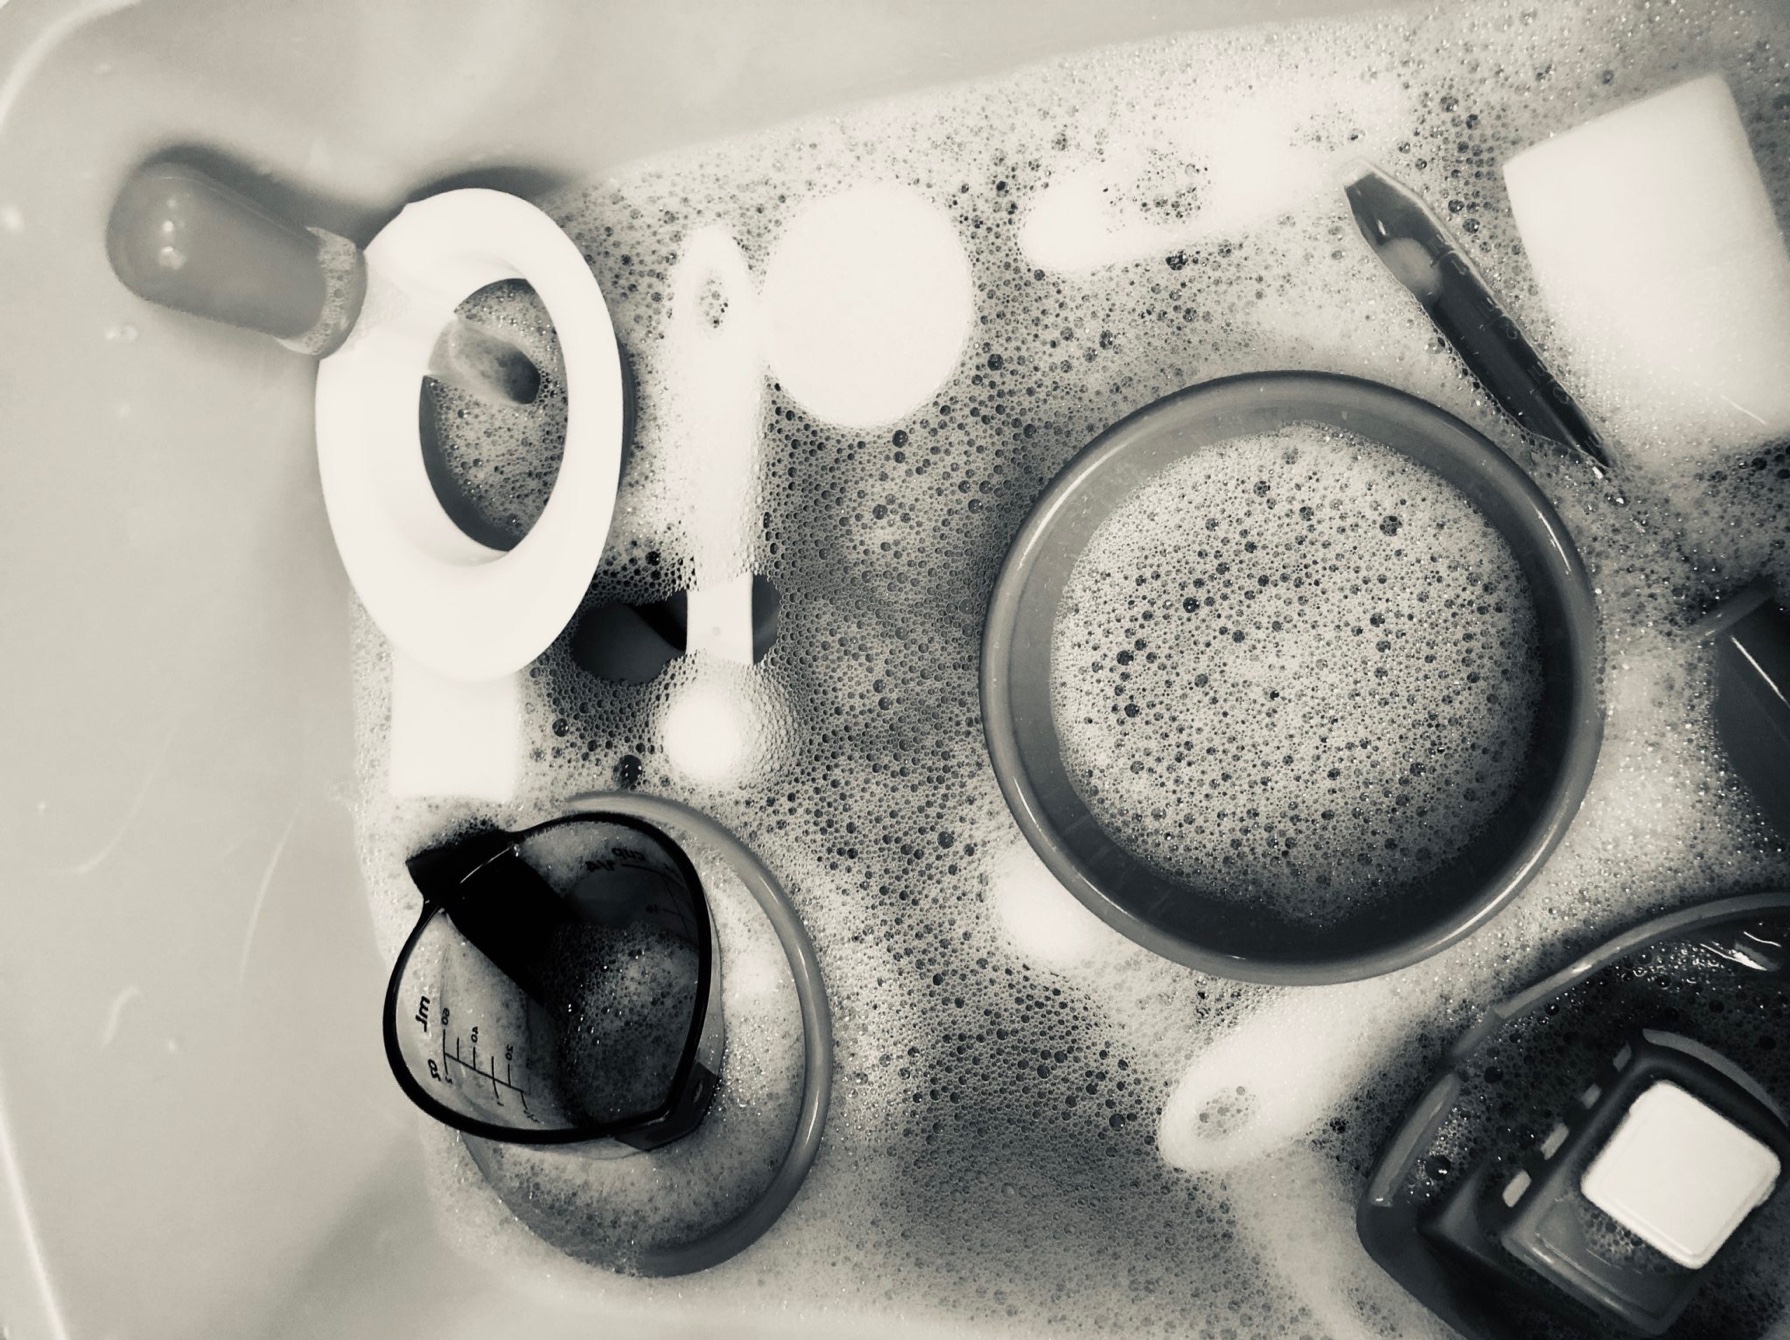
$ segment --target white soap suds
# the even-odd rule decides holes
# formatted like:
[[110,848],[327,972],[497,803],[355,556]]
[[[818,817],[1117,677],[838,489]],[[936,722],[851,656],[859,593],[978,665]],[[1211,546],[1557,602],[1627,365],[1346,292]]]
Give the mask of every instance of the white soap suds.
[[[651,161],[544,202],[588,254],[639,382],[637,425],[593,602],[658,600],[688,586],[711,551],[772,579],[784,598],[778,643],[728,689],[777,707],[739,773],[705,780],[667,758],[666,710],[704,672],[699,655],[641,687],[593,680],[557,645],[525,678],[521,791],[509,807],[385,796],[385,652],[370,624],[358,622],[360,852],[381,949],[390,956],[416,913],[402,858],[474,817],[520,827],[582,790],[630,786],[690,802],[738,833],[789,886],[816,941],[836,1015],[836,1091],[820,1161],[784,1219],[743,1258],[681,1281],[639,1281],[576,1265],[519,1224],[455,1138],[430,1128],[445,1219],[482,1260],[672,1329],[808,1320],[821,1332],[902,1326],[954,1334],[1280,1337],[1425,1334],[1397,1284],[1362,1265],[1347,1210],[1376,1151],[1476,1006],[1650,912],[1790,880],[1790,860],[1724,762],[1710,725],[1707,654],[1682,632],[1697,603],[1761,572],[1790,581],[1790,451],[1688,442],[1683,465],[1646,457],[1625,476],[1626,508],[1566,457],[1515,438],[1359,237],[1329,170],[1345,156],[1377,160],[1431,202],[1546,357],[1559,349],[1504,203],[1498,164],[1525,146],[1698,70],[1720,69],[1732,86],[1778,217],[1790,216],[1790,14],[1721,0],[1587,2],[1406,13],[1198,35],[1091,53],[968,86],[848,111]],[[1592,572],[1606,639],[1609,721],[1598,771],[1574,828],[1524,895],[1468,940],[1395,976],[1372,1010],[1327,1016],[1321,1042],[1348,1060],[1288,1090],[1299,1120],[1238,1127],[1252,1159],[1223,1174],[1170,1167],[1156,1146],[1169,1095],[1229,1038],[1270,1037],[1298,994],[1203,977],[1095,928],[1038,916],[1012,895],[1016,829],[986,761],[977,688],[981,618],[1005,548],[1048,480],[1099,431],[1157,397],[1215,376],[1280,368],[1352,373],[1397,386],[1457,414],[1509,451],[1560,510]],[[974,321],[960,360],[927,402],[879,428],[842,428],[764,369],[757,387],[751,508],[714,537],[697,516],[669,279],[703,229],[721,230],[757,277],[802,209],[854,188],[896,182],[946,218],[969,262]],[[675,1234],[759,1177],[788,1073],[772,1065],[736,1073],[751,1139],[690,1146],[670,1199],[620,1193],[605,1166],[550,1151],[515,1157],[501,1189],[547,1234],[598,1261],[627,1224]],[[487,461],[534,489],[489,488],[490,511],[521,526],[552,478],[552,402],[539,411],[471,410],[444,428],[475,492]],[[734,997],[728,976],[729,1067],[741,1066],[763,1002]],[[1292,1084],[1280,1063],[1236,1083]],[[1081,213],[1049,246],[1051,209]]]
[[1515,790],[1528,757],[1541,684],[1534,611],[1521,571],[1501,536],[1452,486],[1388,448],[1313,425],[1196,451],[1124,500],[1086,545],[1063,592],[1051,661],[1056,723],[1070,777],[1103,829],[1160,874],[1223,897],[1264,900],[1294,920],[1332,921],[1379,894],[1422,879],[1458,853]]

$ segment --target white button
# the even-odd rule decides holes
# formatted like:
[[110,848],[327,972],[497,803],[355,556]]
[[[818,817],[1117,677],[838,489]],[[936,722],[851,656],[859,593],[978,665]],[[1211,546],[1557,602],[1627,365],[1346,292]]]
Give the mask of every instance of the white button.
[[1671,1083],[1654,1084],[1631,1105],[1618,1128],[1584,1174],[1581,1187],[1588,1200],[1677,1263],[1693,1269],[1706,1265],[1750,1212],[1773,1192],[1781,1163],[1773,1151],[1712,1108]]

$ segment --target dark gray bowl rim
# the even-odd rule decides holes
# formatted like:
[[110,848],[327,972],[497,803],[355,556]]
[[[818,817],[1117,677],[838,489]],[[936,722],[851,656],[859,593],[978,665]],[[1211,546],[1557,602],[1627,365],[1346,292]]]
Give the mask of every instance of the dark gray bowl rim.
[[[1157,400],[1117,422],[1077,454],[1046,488],[1014,539],[996,581],[982,637],[981,699],[985,736],[997,781],[1020,829],[1043,862],[1076,898],[1115,930],[1163,957],[1214,975],[1269,984],[1316,984],[1356,980],[1391,972],[1432,955],[1481,928],[1509,903],[1547,860],[1566,833],[1590,784],[1603,735],[1601,636],[1595,601],[1582,560],[1559,514],[1526,473],[1482,434],[1429,402],[1372,381],[1328,373],[1274,372],[1212,380]],[[1350,418],[1397,424],[1511,510],[1509,524],[1490,517],[1519,558],[1533,592],[1539,575],[1561,615],[1565,673],[1550,676],[1548,693],[1563,695],[1567,728],[1558,743],[1557,772],[1523,838],[1453,913],[1358,952],[1321,957],[1246,956],[1205,945],[1159,926],[1115,900],[1078,861],[1047,814],[1026,767],[1014,709],[1014,652],[1028,583],[1062,519],[1139,443],[1236,414],[1266,414],[1283,424],[1325,422],[1380,439]],[[1231,431],[1189,443],[1188,451],[1238,435]],[[1393,449],[1434,470],[1437,462],[1393,444]],[[1242,431],[1271,431],[1273,423]]]

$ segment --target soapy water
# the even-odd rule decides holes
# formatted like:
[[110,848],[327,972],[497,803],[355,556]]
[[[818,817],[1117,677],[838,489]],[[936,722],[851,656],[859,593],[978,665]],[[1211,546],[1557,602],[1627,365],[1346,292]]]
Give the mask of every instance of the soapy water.
[[1326,922],[1428,876],[1464,848],[1518,786],[1542,689],[1534,610],[1518,564],[1500,534],[1451,485],[1387,447],[1311,424],[1196,452],[1125,499],[1088,542],[1064,589],[1052,653],[1054,715],[1070,777],[1104,831],[1162,875],[1223,897],[1265,902],[1292,919]]
[[[673,1285],[576,1270],[505,1208],[586,1260],[613,1261],[631,1223],[676,1236],[723,1214],[714,1188],[746,1194],[783,1137],[771,1120],[725,1148],[690,1142],[607,1164],[547,1151],[482,1150],[505,1199],[450,1133],[428,1133],[447,1221],[475,1254],[665,1323],[800,1312],[836,1330],[846,1318],[993,1334],[1094,1333],[1319,1337],[1442,1333],[1360,1255],[1349,1209],[1373,1156],[1475,1008],[1650,912],[1790,879],[1790,861],[1722,760],[1709,721],[1707,653],[1681,634],[1685,608],[1760,571],[1787,581],[1781,448],[1686,440],[1679,476],[1650,459],[1625,478],[1626,509],[1564,455],[1517,440],[1440,345],[1419,309],[1359,241],[1336,181],[1349,158],[1378,160],[1435,205],[1544,355],[1553,336],[1502,204],[1497,162],[1527,143],[1702,69],[1719,68],[1733,85],[1779,217],[1790,217],[1790,89],[1783,68],[1790,16],[1702,0],[1670,6],[1595,3],[1395,15],[1187,37],[1094,53],[971,86],[880,104],[657,160],[544,203],[589,255],[640,381],[638,428],[592,602],[659,600],[691,584],[698,539],[667,444],[670,420],[697,389],[674,382],[667,285],[686,236],[724,227],[759,276],[778,240],[811,203],[858,183],[899,183],[948,218],[969,259],[975,306],[960,361],[928,403],[880,429],[841,429],[767,372],[746,560],[784,594],[778,645],[754,668],[682,659],[647,686],[597,682],[556,647],[527,676],[522,792],[511,807],[388,799],[383,790],[387,653],[365,620],[357,638],[363,857],[383,949],[393,953],[416,912],[402,858],[473,816],[519,827],[580,790],[634,785],[692,803],[738,833],[786,883],[815,939],[837,1019],[837,1086],[820,1161],[778,1227],[742,1258]],[[1411,391],[1466,419],[1513,454],[1560,510],[1591,570],[1605,627],[1609,721],[1598,771],[1578,820],[1543,872],[1495,922],[1440,956],[1340,996],[1323,1029],[1288,1027],[1278,1007],[1301,993],[1211,979],[1151,956],[1085,916],[1027,914],[1066,898],[1028,867],[985,757],[976,687],[981,617],[1007,543],[1049,478],[1099,430],[1160,395],[1218,375],[1290,367],[1364,375]],[[698,685],[776,706],[745,715],[733,767],[690,771],[667,760],[665,710]],[[754,1062],[738,1030],[755,1026],[750,1001],[730,1011],[720,1110],[751,1118],[789,1075]],[[1160,1128],[1170,1096],[1190,1081],[1209,1115],[1221,1089],[1236,1094],[1226,1141],[1170,1141]],[[453,432],[521,450],[511,411],[470,410]],[[1224,147],[1245,141],[1269,156],[1262,175]],[[724,1103],[728,1083],[756,1086],[745,1105]]]

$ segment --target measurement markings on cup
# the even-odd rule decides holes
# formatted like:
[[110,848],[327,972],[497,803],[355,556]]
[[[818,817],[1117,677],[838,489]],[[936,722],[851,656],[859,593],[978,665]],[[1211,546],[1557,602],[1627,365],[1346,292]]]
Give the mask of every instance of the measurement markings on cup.
[[[504,1049],[505,1075],[501,1078],[496,1075],[496,1057],[488,1053],[486,1058],[487,1066],[481,1068],[478,1056],[478,1026],[474,1026],[467,1038],[470,1056],[461,1055],[462,1038],[455,1036],[451,1055],[447,1046],[447,1026],[449,1011],[443,1008],[440,1038],[441,1067],[439,1077],[449,1085],[457,1082],[447,1068],[451,1064],[478,1077],[479,1082],[491,1084],[494,1101],[500,1106],[504,1105],[503,1092],[507,1091],[514,1095],[524,1114],[537,1122],[539,1117],[528,1107],[526,1089],[513,1081],[513,1046],[506,1045]],[[433,1064],[430,1072],[436,1073]]]

